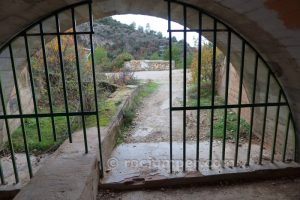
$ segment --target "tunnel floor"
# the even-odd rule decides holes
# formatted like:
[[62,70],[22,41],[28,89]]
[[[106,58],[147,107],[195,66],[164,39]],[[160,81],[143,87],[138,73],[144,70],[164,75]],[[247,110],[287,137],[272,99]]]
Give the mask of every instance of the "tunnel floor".
[[[212,145],[212,169],[209,169],[209,150],[210,146],[209,137],[209,114],[205,112],[201,112],[199,147],[199,171],[196,170],[196,155],[197,149],[196,128],[195,113],[187,111],[186,155],[186,171],[183,170],[183,149],[184,151],[182,128],[183,126],[182,113],[177,113],[173,114],[172,152],[173,166],[172,174],[170,171],[170,151],[169,128],[169,102],[168,89],[169,91],[168,71],[149,71],[144,72],[136,72],[135,75],[138,80],[151,80],[156,82],[160,85],[157,90],[143,101],[142,105],[137,109],[135,118],[130,129],[126,131],[123,143],[115,147],[110,158],[105,164],[107,169],[102,180],[102,184],[119,183],[132,184],[149,180],[158,179],[164,179],[189,176],[189,174],[197,176],[237,172],[237,170],[245,171],[249,171],[249,168],[245,166],[247,158],[248,144],[248,137],[240,137],[238,148],[237,167],[234,167],[234,159],[236,148],[235,138],[227,138],[225,152],[225,165],[223,169],[221,165],[223,141],[221,138],[214,138]],[[173,70],[174,89],[172,98],[174,102],[180,103],[182,79],[182,70]],[[252,141],[250,159],[250,165],[257,166],[260,152],[260,140],[253,136]],[[264,147],[262,161],[263,164],[270,162],[271,148]],[[280,152],[275,153],[275,160],[280,160],[281,156]]]

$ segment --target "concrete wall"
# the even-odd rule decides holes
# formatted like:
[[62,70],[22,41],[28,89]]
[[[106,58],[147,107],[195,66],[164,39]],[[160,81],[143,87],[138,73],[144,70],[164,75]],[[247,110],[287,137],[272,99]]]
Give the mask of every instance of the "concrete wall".
[[[236,70],[231,63],[230,68],[230,74],[228,96],[228,104],[238,104],[239,88],[239,84],[240,78],[239,80],[239,75]],[[225,96],[225,92],[226,86],[225,82],[226,76],[226,70],[225,65],[221,65],[221,67],[217,69],[216,74],[216,86],[217,94],[220,96]],[[243,85],[242,90],[242,104],[248,104],[250,103],[248,95],[246,91],[245,85]],[[241,116],[248,122],[250,122],[250,109],[243,109],[241,112]]]
[[[297,136],[299,136],[300,120],[300,86],[299,82],[300,72],[300,24],[298,19],[300,18],[300,4],[298,0],[277,1],[269,0],[261,1],[257,0],[251,1],[229,0],[185,0],[189,3],[205,10],[231,26],[235,30],[248,40],[266,60],[269,65],[278,78],[284,90],[291,105],[296,124],[297,132]],[[78,2],[80,0],[55,0],[33,1],[22,0],[18,1],[2,1],[0,4],[0,26],[5,28],[1,29],[0,36],[0,44],[4,44],[17,33],[35,21],[59,8]],[[164,18],[167,18],[167,3],[163,0],[155,0],[151,1],[141,0],[94,0],[94,14],[95,18],[99,18],[116,14],[127,14],[129,13],[151,15]],[[174,12],[172,19],[182,24],[182,7],[175,6],[171,8]],[[198,23],[194,13],[188,11],[188,25],[191,27]],[[226,46],[224,38],[218,36],[218,47]],[[63,29],[71,27],[69,21],[65,21]],[[78,22],[86,21],[87,18],[78,19]],[[238,60],[231,62],[236,66]],[[205,35],[210,40],[210,35]]]
[[[13,80],[13,77],[11,63],[8,53],[8,51],[4,51],[0,56],[0,61],[1,65],[0,72],[0,77],[2,81],[2,84],[6,107],[7,114],[19,114],[18,104],[15,87]],[[15,64],[18,81],[19,90],[22,109],[23,113],[32,113],[33,107],[32,95],[31,90],[29,76],[27,68],[24,64],[24,59],[19,60],[17,55],[16,57]],[[0,151],[3,147],[3,146],[7,140],[7,133],[5,125],[4,120],[0,120]],[[11,134],[15,130],[20,126],[20,119],[9,119],[9,126]],[[0,113],[3,114],[2,106],[0,106]]]
[[[127,69],[134,71],[154,71],[169,70],[169,61],[159,60],[132,60],[124,63],[124,67]],[[173,60],[172,64],[172,68],[175,68],[175,63]]]
[[[243,78],[242,95],[242,104],[252,104],[252,99],[254,71],[246,68],[250,66],[254,66],[252,62],[249,66],[249,56],[247,61],[247,58],[245,64],[245,73]],[[239,90],[240,79],[240,75],[236,67],[230,64],[228,96],[228,104],[238,104]],[[277,107],[269,107],[267,111],[265,135],[265,148],[271,149],[273,144],[273,140],[276,121],[276,117]],[[288,111],[287,107],[281,107],[279,111],[278,127],[276,145],[276,153],[280,154],[284,144],[287,122],[288,115]],[[256,92],[255,99],[255,103],[264,103],[265,101],[267,78],[266,67],[262,65],[258,65],[258,78],[257,83],[259,83]],[[261,137],[263,131],[264,113],[265,112],[264,107],[258,107],[254,109],[254,113],[253,130],[256,137],[261,138]],[[216,89],[219,96],[225,97],[225,91],[226,85],[225,81],[226,77],[226,66],[225,68],[226,58],[224,64],[217,68],[216,75]],[[270,80],[270,87],[268,99],[269,103],[277,103],[279,94],[279,86],[272,77]],[[290,137],[288,141],[287,154],[289,158],[293,158],[293,151],[295,142],[295,138],[291,137],[294,133],[292,129],[290,129]],[[251,108],[241,108],[241,117],[245,120],[250,124],[251,116]],[[237,113],[237,109],[232,109],[233,111]],[[282,96],[281,102],[285,101]]]

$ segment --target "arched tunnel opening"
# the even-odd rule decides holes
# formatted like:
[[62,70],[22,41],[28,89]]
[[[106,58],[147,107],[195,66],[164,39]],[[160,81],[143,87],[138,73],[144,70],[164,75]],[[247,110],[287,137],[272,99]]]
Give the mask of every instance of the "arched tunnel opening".
[[[188,4],[172,1],[164,2],[163,11],[154,15],[166,19],[169,46],[165,48],[167,65],[164,71],[154,72],[149,71],[129,72],[122,66],[117,71],[101,71],[95,60],[97,48],[94,35],[97,28],[92,18],[98,19],[104,17],[97,9],[102,4],[82,3],[73,5],[35,23],[6,44],[1,50],[1,114],[2,139],[4,167],[1,167],[1,180],[3,185],[9,182],[14,183],[31,178],[39,168],[32,166],[32,162],[48,161],[48,153],[55,150],[66,140],[73,143],[73,132],[79,137],[85,154],[98,148],[100,174],[103,185],[118,182],[123,184],[144,182],[151,177],[162,179],[183,177],[191,172],[207,175],[211,174],[211,170],[243,168],[247,171],[251,165],[262,165],[267,167],[275,163],[294,163],[297,159],[297,150],[296,135],[293,116],[284,90],[269,66],[257,50],[229,26],[209,13]],[[107,110],[107,90],[111,92],[115,90],[115,84],[106,83],[107,77],[124,77],[125,75],[134,76],[145,84],[150,82],[158,83],[158,89],[144,99],[152,98],[156,100],[147,108],[152,118],[137,119],[139,128],[130,133],[125,144],[118,144],[118,139],[125,130],[114,130],[113,124],[121,126],[124,116],[124,109],[115,119],[114,114]],[[130,102],[122,102],[123,95],[119,97],[115,110],[119,111],[118,104],[130,107]],[[40,153],[39,148],[47,150],[47,156],[43,157],[35,156]],[[174,29],[171,21],[179,23],[183,27]],[[182,41],[173,40],[176,34],[181,34]],[[19,164],[28,175],[23,173],[19,176]],[[174,59],[178,50],[180,59],[176,62]],[[143,109],[138,109],[133,111],[143,115]],[[187,43],[193,37],[194,45]],[[106,110],[101,114],[102,108]]]

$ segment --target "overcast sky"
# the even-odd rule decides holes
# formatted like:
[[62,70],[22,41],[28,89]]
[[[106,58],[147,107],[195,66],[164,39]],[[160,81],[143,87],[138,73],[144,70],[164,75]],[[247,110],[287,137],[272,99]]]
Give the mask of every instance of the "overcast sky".
[[[150,29],[163,34],[163,36],[168,37],[169,35],[167,31],[168,25],[168,21],[164,19],[150,16],[142,15],[138,15],[129,14],[125,15],[116,15],[112,16],[112,18],[122,23],[130,25],[130,24],[134,22],[136,23],[136,27],[141,26],[146,27],[147,23],[150,25]],[[192,46],[194,46],[194,38],[197,38],[198,34],[189,32],[187,35],[187,42]],[[175,22],[171,22],[171,28],[174,29],[183,29],[183,26]],[[182,40],[183,38],[183,33],[172,33],[172,36],[176,36],[177,40]]]

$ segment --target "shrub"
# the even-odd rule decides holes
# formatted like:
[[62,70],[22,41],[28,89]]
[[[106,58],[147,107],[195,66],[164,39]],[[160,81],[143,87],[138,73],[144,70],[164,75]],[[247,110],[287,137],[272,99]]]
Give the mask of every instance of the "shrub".
[[[182,51],[183,47],[182,47],[177,43],[173,43],[172,46],[172,58],[175,62],[176,69],[177,68],[182,68],[183,66],[183,60]],[[163,59],[165,60],[169,60],[169,48],[165,48],[163,54]]]
[[[64,70],[66,86],[68,102],[72,108],[77,107],[78,103],[79,95],[79,90],[77,80],[76,57],[74,51],[74,40],[70,37],[62,37],[61,40],[62,51],[64,58]],[[47,62],[49,75],[49,79],[53,101],[53,106],[58,107],[64,104],[63,91],[62,77],[61,72],[59,55],[58,42],[56,38],[46,44]],[[32,56],[32,68],[34,80],[35,87],[37,91],[38,101],[38,106],[41,108],[49,108],[48,101],[48,92],[47,85],[44,68],[43,58],[43,54],[41,50]],[[82,81],[88,77],[91,71],[91,64],[89,61],[83,48],[79,44],[78,51],[80,59],[80,63],[79,64],[82,76]]]
[[99,64],[103,63],[104,60],[107,59],[107,53],[106,49],[105,49],[101,47],[97,47],[94,52],[95,64],[97,65],[101,65]]
[[123,85],[131,85],[136,84],[137,81],[134,76],[134,72],[131,71],[127,69],[124,68],[120,70],[119,73],[115,73],[110,77],[109,82],[114,83],[112,84]]
[[[204,44],[202,45],[201,56],[201,81],[205,81],[206,82],[211,81],[212,77],[212,68],[213,52],[213,48],[211,44],[210,43],[208,44]],[[197,83],[198,77],[198,51],[194,51],[192,55],[191,68],[192,77],[192,81],[193,83]],[[216,49],[216,67],[222,66],[221,65],[224,59],[224,56],[222,52],[218,49]]]
[[124,62],[129,61],[135,58],[131,55],[131,54],[127,52],[122,52],[124,53],[120,53],[112,62],[112,66],[117,70],[117,69],[121,69],[123,67],[124,63]]
[[159,55],[159,53],[157,51],[155,52],[150,56],[150,60],[160,60],[161,58]]

